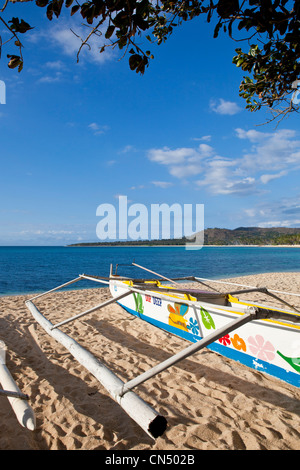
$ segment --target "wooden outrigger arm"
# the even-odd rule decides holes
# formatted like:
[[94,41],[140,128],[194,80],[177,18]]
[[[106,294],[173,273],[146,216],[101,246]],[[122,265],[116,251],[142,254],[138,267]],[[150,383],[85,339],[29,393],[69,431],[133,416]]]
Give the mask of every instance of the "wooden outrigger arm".
[[237,328],[257,318],[255,309],[252,311],[231,322],[224,327],[217,330],[213,333],[191,345],[145,372],[125,384],[119,393],[122,396],[130,390],[161,372],[174,365],[180,361],[194,354],[215,341],[216,341]]
[[0,396],[12,397],[13,398],[18,398],[22,400],[28,400],[29,398],[30,397],[26,394],[24,394],[21,392],[12,391],[0,389]]
[[127,296],[132,294],[132,292],[130,291],[108,300],[94,307],[67,319],[56,324],[51,327],[51,330],[68,323],[88,314],[100,309],[110,304],[118,301]]
[[[121,396],[125,393],[161,372],[174,365],[180,361],[194,354],[214,342],[245,324],[254,320],[258,320],[270,318],[290,319],[290,316],[279,312],[278,317],[274,316],[272,311],[259,309],[254,307],[249,307],[248,312],[224,326],[223,328],[220,328],[201,340],[196,342],[174,355],[133,379],[126,383],[120,391]],[[300,323],[300,317],[294,317],[295,322]]]
[[[225,281],[216,280],[212,280],[204,278],[201,278],[193,276],[190,276],[185,278],[181,278],[182,280],[186,279],[191,281],[193,280],[207,286],[204,281],[209,281],[215,283],[229,284],[246,288],[242,290],[237,290],[224,293],[225,294],[235,295],[239,294],[243,294],[253,292],[260,292],[270,296],[274,298],[284,304],[288,306],[298,313],[300,313],[300,311],[291,304],[274,294],[276,293],[283,294],[287,294],[281,291],[269,289],[265,287],[256,287],[243,285]],[[133,262],[132,265],[156,275],[162,279],[166,280],[180,287],[180,284],[169,278],[165,276]],[[296,296],[300,297],[300,294],[288,293],[288,295]],[[215,290],[214,288],[211,289]]]

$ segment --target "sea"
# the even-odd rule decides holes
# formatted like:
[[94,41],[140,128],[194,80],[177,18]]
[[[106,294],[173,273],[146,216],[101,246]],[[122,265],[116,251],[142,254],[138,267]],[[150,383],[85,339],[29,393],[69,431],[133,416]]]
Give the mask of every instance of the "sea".
[[[0,296],[36,293],[44,292],[78,277],[79,274],[85,274],[109,277],[110,264],[118,265],[118,274],[136,278],[154,278],[153,274],[131,265],[133,261],[138,264],[169,278],[191,276],[215,279],[270,272],[300,272],[300,248],[295,247],[234,247],[230,246],[214,247],[209,246],[199,249],[188,250],[183,246],[144,247],[140,246],[66,247],[48,247],[10,246],[0,248]],[[67,289],[88,288],[93,288],[101,286],[91,281],[83,280],[75,284],[71,284]]]

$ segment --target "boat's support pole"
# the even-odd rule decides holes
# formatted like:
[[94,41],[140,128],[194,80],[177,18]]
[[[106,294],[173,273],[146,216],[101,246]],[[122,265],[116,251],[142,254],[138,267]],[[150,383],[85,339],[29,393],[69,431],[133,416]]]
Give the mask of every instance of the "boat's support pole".
[[[216,283],[232,285],[241,287],[248,288],[256,290],[259,289],[258,287],[241,284],[225,281],[213,279],[201,278],[193,276],[190,276],[189,278],[190,280],[194,280],[198,282],[205,281]],[[268,289],[269,292],[272,292],[287,295],[295,296],[300,297],[300,294],[293,293],[289,292],[280,291],[272,289]]]
[[298,313],[300,313],[300,311],[293,306],[293,305],[282,299],[269,290],[265,287],[258,288],[257,286],[256,288],[251,288],[243,290],[239,290],[227,292],[225,294],[234,295],[249,293],[254,292],[259,292],[263,293],[272,297],[291,308]]
[[39,294],[35,296],[30,299],[31,301],[43,296],[44,296],[47,294],[51,293],[60,289],[67,286],[77,282],[81,280],[83,278],[80,276],[76,278],[63,284],[52,289],[43,293]]
[[68,350],[78,362],[93,374],[100,383],[104,386],[111,396],[138,425],[151,437],[155,439],[164,433],[167,425],[166,419],[158,413],[133,392],[127,392],[124,396],[120,396],[118,392],[124,386],[124,382],[120,379],[102,363],[88,351],[80,345],[73,339],[57,328],[53,329],[53,324],[43,316],[32,302],[28,299],[26,305],[38,323],[42,326],[45,331]]
[[3,341],[0,341],[0,382],[2,386],[5,390],[1,390],[1,395],[6,395],[15,414],[20,424],[24,427],[30,430],[35,430],[35,417],[33,409],[29,405],[26,400],[28,397],[21,392],[10,373],[6,365],[6,347]]
[[0,389],[0,396],[3,396],[17,398],[25,400],[28,400],[29,398],[29,396],[20,392],[21,393],[17,392]]
[[76,315],[60,322],[52,326],[51,329],[52,330],[63,325],[75,320],[81,317],[100,309],[125,297],[132,294],[132,292],[128,291],[116,297],[110,299],[94,307]]
[[133,261],[132,265],[140,268],[151,273],[152,274],[156,275],[161,278],[170,282],[176,285],[180,286],[181,285],[172,279],[166,277],[151,270],[135,263]]
[[127,392],[137,386],[163,371],[195,353],[222,337],[241,326],[257,318],[257,313],[255,309],[251,309],[249,313],[245,314],[238,318],[199,341],[194,343],[178,353],[174,355],[133,379],[127,382],[119,392],[120,396],[126,396]]

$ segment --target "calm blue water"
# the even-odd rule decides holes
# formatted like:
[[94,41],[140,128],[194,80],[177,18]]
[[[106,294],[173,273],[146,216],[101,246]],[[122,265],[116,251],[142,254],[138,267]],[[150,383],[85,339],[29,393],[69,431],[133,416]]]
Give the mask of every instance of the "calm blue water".
[[[133,261],[139,264],[169,277],[179,277],[193,275],[201,277],[214,278],[262,273],[267,272],[300,271],[300,248],[214,247],[205,247],[199,250],[187,250],[183,247],[104,247],[100,248],[62,247],[0,247],[0,295],[25,293],[42,292],[75,278],[81,273],[104,276],[108,276],[110,264],[129,264]],[[121,266],[118,272],[123,275],[143,278],[154,277],[136,267]],[[71,285],[72,289],[76,288],[95,287],[100,285],[92,282],[79,281],[79,283]]]

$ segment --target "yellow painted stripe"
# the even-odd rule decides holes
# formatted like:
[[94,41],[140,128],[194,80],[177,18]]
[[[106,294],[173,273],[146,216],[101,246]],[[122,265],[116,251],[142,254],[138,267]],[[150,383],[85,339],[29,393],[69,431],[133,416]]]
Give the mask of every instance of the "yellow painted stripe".
[[[263,321],[279,325],[291,327],[295,329],[300,329],[299,325],[292,324],[288,324],[284,322],[276,320],[270,319],[265,319],[261,321]],[[258,306],[254,304],[249,302],[242,301],[230,295],[228,295],[229,301],[233,303],[236,303],[242,305],[251,306],[255,307]],[[290,313],[285,310],[271,307],[272,310],[289,314]],[[260,306],[260,308],[268,310],[269,309],[268,307]],[[293,312],[293,315],[300,316],[300,314],[296,313]]]
[[[276,320],[268,319],[261,320],[262,321],[283,326],[300,330],[300,326],[293,324],[288,324],[284,322]],[[252,303],[244,301],[239,300],[239,299],[228,294],[228,298],[229,302],[234,303],[239,305],[250,306],[256,307],[256,305]],[[184,294],[184,299],[178,296],[179,295],[167,293],[168,297],[171,297],[175,299],[178,299],[183,302],[185,297],[185,299],[192,301],[197,301],[197,299],[189,294]],[[222,306],[211,304],[216,308],[229,314],[242,315],[245,313],[243,312],[233,311],[229,311],[225,308],[220,307]],[[276,308],[272,309],[279,312],[287,313],[291,313],[285,310]],[[133,281],[121,281],[126,284],[133,285]],[[150,291],[154,293],[161,294],[162,292],[160,291]],[[158,286],[164,287],[158,280],[157,282]],[[174,289],[176,288],[168,285],[168,289]],[[153,283],[153,281],[145,281],[145,283]],[[261,307],[259,308],[268,309],[268,307],[259,306]],[[294,313],[292,314],[300,316],[300,314]]]

